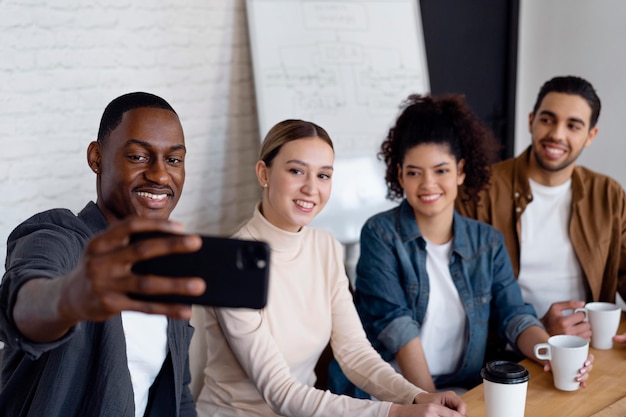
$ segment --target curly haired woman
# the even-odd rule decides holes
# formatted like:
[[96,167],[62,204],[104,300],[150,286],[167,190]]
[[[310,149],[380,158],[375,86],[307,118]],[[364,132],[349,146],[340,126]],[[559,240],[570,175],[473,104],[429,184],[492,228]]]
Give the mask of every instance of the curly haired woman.
[[[386,163],[387,198],[402,201],[398,207],[371,217],[362,228],[356,281],[355,302],[368,337],[377,351],[411,382],[431,392],[443,389],[454,389],[460,392],[480,383],[480,369],[484,365],[490,322],[500,337],[525,356],[534,359],[533,346],[549,339],[532,306],[523,301],[501,233],[489,225],[461,216],[454,206],[460,186],[464,185],[464,198],[477,199],[477,193],[489,183],[489,166],[498,147],[491,133],[470,110],[460,96],[437,97],[412,95],[405,102],[402,111],[381,147],[380,155]],[[340,387],[341,374],[331,367],[331,390],[349,392]],[[591,367],[582,368],[578,381],[585,381]]]

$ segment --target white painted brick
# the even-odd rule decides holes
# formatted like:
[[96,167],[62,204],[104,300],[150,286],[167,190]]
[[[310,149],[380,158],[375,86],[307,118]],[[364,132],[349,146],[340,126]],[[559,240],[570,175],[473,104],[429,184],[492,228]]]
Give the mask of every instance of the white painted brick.
[[47,8],[44,10],[39,8],[35,8],[32,13],[33,13],[34,24],[38,27],[43,29],[52,30],[60,28],[72,27],[76,21],[75,15],[69,11],[59,10],[52,8]]
[[116,10],[104,9],[106,10],[101,10],[97,13],[90,11],[84,11],[77,14],[73,12],[74,18],[72,30],[77,31],[99,31],[103,30],[110,31],[115,30],[119,22],[119,16],[128,10],[122,9],[114,9]]
[[[20,5],[8,3],[6,4],[0,4],[0,11],[4,18],[0,19],[0,30],[3,34],[1,38],[5,39],[8,30],[16,30],[33,25],[35,20],[32,13],[32,9],[28,7],[23,7],[27,4],[20,4]],[[5,18],[9,16],[12,18]]]
[[95,3],[72,0],[0,0],[0,137],[3,147],[3,162],[0,166],[0,193],[4,196],[0,221],[0,258],[4,259],[6,237],[17,224],[36,212],[55,207],[65,207],[77,212],[89,200],[95,200],[95,178],[86,165],[85,154],[88,143],[95,138],[102,109],[112,98],[130,91],[149,91],[164,97],[177,109],[184,127],[189,149],[185,192],[173,216],[195,230],[207,233],[230,234],[249,214],[261,194],[253,172],[259,145],[243,0],[99,0]]
[[98,0],[98,4],[105,9],[126,9],[130,7],[133,2],[130,0]]

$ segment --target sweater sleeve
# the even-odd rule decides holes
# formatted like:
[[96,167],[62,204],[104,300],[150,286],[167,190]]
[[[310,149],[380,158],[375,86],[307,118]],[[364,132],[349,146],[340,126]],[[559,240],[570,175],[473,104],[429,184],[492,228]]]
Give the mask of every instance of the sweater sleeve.
[[391,403],[357,399],[345,396],[340,396],[305,385],[292,376],[287,364],[275,343],[262,313],[254,310],[218,308],[216,314],[223,332],[236,358],[267,404],[277,414],[298,417],[319,417],[332,415],[368,417],[387,417]]
[[[334,275],[336,278],[333,284],[332,305],[333,311],[333,324],[331,340],[331,346],[335,357],[348,379],[360,388],[380,400],[403,404],[411,404],[416,396],[424,391],[409,382],[386,362],[372,346],[367,338],[359,318],[348,287],[348,280],[344,271],[338,269]],[[337,258],[334,264],[339,266],[342,258],[342,250],[338,247],[335,254]]]
[[[269,408],[276,414],[294,417],[342,416],[347,417],[384,417],[388,415],[392,404],[388,402],[357,399],[317,389],[304,382],[306,378],[292,371],[288,362],[281,349],[286,349],[272,334],[273,326],[286,325],[274,315],[278,315],[287,321],[292,307],[282,308],[276,304],[289,295],[286,282],[275,281],[280,275],[275,267],[272,277],[275,287],[286,291],[276,298],[270,298],[267,309],[261,310],[215,308],[214,312],[221,332],[230,350],[247,376]],[[390,390],[398,389],[404,380],[378,356],[367,340],[357,315],[348,290],[348,281],[344,270],[342,246],[328,233],[307,229],[305,252],[296,251],[298,259],[309,258],[297,267],[276,250],[280,242],[273,246],[274,266],[294,268],[307,271],[306,261],[311,263],[311,275],[303,279],[303,285],[317,293],[304,295],[316,297],[313,307],[329,309],[319,313],[330,321],[326,337],[331,337],[331,344],[341,349],[349,358],[345,362],[362,371],[364,383],[367,376],[366,368],[376,364],[373,376],[381,374],[385,377],[375,383],[380,388],[372,390],[372,394],[392,398],[382,387],[391,380]],[[272,238],[273,230],[263,224],[261,216],[255,215],[257,220],[253,219],[238,237]],[[420,390],[414,387],[404,385],[393,398],[402,399],[398,402],[411,403]],[[351,356],[350,346],[354,335],[358,335],[357,344],[360,351],[366,343],[368,356],[358,353]],[[304,282],[314,279],[319,285],[308,285]],[[368,359],[367,363],[357,364],[362,357]],[[328,340],[322,340],[319,346],[325,346]],[[288,321],[288,325],[298,327],[296,323]],[[274,236],[274,240],[279,241],[282,236]],[[293,320],[297,320],[298,315],[294,311]],[[342,316],[346,313],[351,314],[347,319]],[[291,306],[286,300],[284,305]],[[345,330],[345,335],[338,335]]]

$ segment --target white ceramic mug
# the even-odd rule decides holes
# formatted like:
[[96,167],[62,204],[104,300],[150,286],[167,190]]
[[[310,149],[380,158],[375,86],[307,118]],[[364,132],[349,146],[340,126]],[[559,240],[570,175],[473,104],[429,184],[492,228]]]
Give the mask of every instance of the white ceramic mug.
[[585,304],[585,307],[576,309],[575,312],[583,312],[585,315],[585,320],[590,323],[592,335],[591,338],[591,346],[596,349],[600,349],[604,350],[613,348],[613,337],[616,333],[621,319],[621,308],[617,305],[613,303],[603,302],[593,302]]
[[534,353],[537,358],[541,360],[549,360],[552,369],[554,384],[556,388],[566,391],[573,391],[578,389],[581,384],[575,380],[588,356],[589,344],[586,339],[572,335],[557,335],[549,338],[547,343],[541,343],[534,346]]
[[527,388],[529,377],[529,371],[523,366],[514,362],[496,360],[488,362],[481,371],[481,376],[483,380],[484,394],[486,417],[524,417]]

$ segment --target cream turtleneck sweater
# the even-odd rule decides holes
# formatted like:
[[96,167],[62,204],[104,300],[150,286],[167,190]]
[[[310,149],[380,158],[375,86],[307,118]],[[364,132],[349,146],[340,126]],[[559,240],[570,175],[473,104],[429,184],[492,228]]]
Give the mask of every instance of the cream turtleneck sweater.
[[206,330],[207,362],[204,372],[204,385],[197,401],[198,417],[241,416],[328,416],[383,417],[388,415],[391,402],[354,399],[313,388],[315,378],[314,367],[329,340],[335,356],[349,378],[360,387],[381,400],[410,404],[421,390],[409,383],[383,360],[367,340],[354,306],[343,264],[343,247],[329,233],[319,229],[304,227],[296,234],[275,227],[262,216],[257,205],[252,218],[235,234],[237,238],[266,241],[271,247],[269,294],[267,306],[262,310],[215,308],[203,308],[201,320]]

